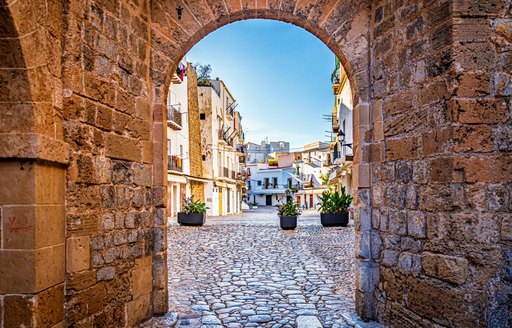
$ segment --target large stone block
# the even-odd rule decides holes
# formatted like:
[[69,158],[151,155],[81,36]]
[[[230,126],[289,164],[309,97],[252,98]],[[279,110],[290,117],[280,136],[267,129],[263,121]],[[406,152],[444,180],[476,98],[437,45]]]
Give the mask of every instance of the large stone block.
[[91,260],[91,238],[88,236],[82,236],[80,237],[71,237],[67,239],[66,248],[66,268],[68,273],[73,273],[89,269]]
[[152,303],[151,300],[151,294],[146,294],[136,298],[132,301],[127,303],[125,307],[125,312],[128,326],[133,327],[137,324],[149,318],[151,314]]
[[114,134],[108,134],[106,140],[106,155],[112,158],[128,160],[138,162],[142,161],[142,155],[140,142],[138,140]]
[[441,325],[455,327],[485,327],[485,308],[488,303],[487,293],[477,290],[457,289],[434,281],[413,277],[409,277],[406,281],[408,306],[410,310],[423,317],[428,318]]
[[150,294],[152,290],[152,256],[146,256],[135,261],[136,263],[134,268],[131,274],[131,278],[132,292],[135,298],[145,295]]
[[5,313],[3,323],[4,327],[31,327],[35,326],[34,318],[33,314],[35,310],[34,298],[33,296],[13,295],[8,295],[4,297],[4,309]]
[[34,293],[63,282],[65,273],[64,244],[35,250],[0,250],[0,292],[5,293]]
[[64,206],[38,205],[28,205],[26,206],[4,206],[3,213],[4,219],[2,223],[3,237],[3,245],[5,249],[32,249],[64,243]]
[[35,320],[37,324],[37,327],[54,327],[58,324],[64,320],[64,284],[61,284],[45,290],[37,294],[37,298],[35,313]]
[[421,262],[423,269],[427,275],[457,284],[462,284],[466,282],[468,278],[468,273],[469,271],[467,259],[464,258],[426,252],[422,255]]

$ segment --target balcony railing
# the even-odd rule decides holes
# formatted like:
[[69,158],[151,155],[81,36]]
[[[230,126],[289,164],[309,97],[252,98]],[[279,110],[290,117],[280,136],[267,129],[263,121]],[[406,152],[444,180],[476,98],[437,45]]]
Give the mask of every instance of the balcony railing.
[[168,126],[176,130],[181,130],[182,128],[182,114],[178,109],[171,105],[167,105],[167,122]]
[[183,161],[181,157],[174,155],[168,155],[168,170],[171,171],[175,171],[182,172],[183,170]]
[[336,133],[339,131],[340,124],[338,116],[338,112],[336,111],[332,113],[332,130],[335,134]]
[[233,139],[228,137],[230,136],[226,133],[226,131],[220,130],[219,129],[218,134],[219,141],[225,141],[228,145],[233,146]]
[[246,154],[247,152],[247,147],[244,145],[238,145],[236,148],[237,152]]

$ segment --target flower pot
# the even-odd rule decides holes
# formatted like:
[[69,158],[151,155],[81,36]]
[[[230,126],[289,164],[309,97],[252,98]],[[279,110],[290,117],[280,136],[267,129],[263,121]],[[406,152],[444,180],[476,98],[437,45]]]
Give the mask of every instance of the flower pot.
[[349,213],[347,212],[340,212],[336,213],[321,213],[321,224],[326,227],[339,226],[343,226],[343,227],[347,226],[347,225],[349,221]]
[[193,226],[202,226],[204,223],[206,218],[206,214],[194,213],[186,214],[183,212],[178,212],[178,223],[182,225]]
[[297,224],[297,216],[280,216],[280,227],[284,230],[291,230],[296,228]]

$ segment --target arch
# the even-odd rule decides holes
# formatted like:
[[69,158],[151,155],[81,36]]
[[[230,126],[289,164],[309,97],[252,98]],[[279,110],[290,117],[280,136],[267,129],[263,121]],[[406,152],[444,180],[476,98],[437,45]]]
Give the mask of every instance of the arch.
[[[64,212],[65,167],[69,157],[67,145],[63,140],[62,112],[59,59],[51,58],[51,54],[39,50],[52,48],[59,55],[58,40],[45,28],[36,23],[36,14],[41,19],[48,14],[48,10],[59,8],[60,4],[51,5],[42,10],[34,3],[0,1],[0,116],[0,209],[2,217],[2,233],[0,251],[0,308],[4,326],[55,326],[64,320],[65,245]],[[47,304],[47,306],[35,306],[35,304]]]
[[[369,29],[371,2],[338,1],[334,3],[322,1],[266,1],[262,3],[255,1],[206,1],[202,3],[184,2],[180,4],[173,2],[158,0],[152,2],[151,33],[152,50],[150,71],[153,90],[153,109],[155,113],[154,134],[165,138],[166,131],[162,122],[165,110],[165,103],[172,73],[176,68],[180,59],[198,42],[208,34],[223,26],[233,22],[249,19],[270,19],[292,24],[304,29],[318,38],[339,58],[346,71],[351,84],[354,108],[355,135],[362,133],[368,128],[369,107],[370,91],[369,82],[370,56],[369,45],[370,33]],[[359,278],[356,282],[357,286],[356,304],[359,314],[366,319],[373,318],[373,291],[377,281],[378,263],[365,260],[356,269],[360,278],[371,282],[361,286]],[[166,144],[163,140],[154,145],[159,149],[154,158],[154,163],[162,163],[163,171],[155,168],[154,179],[164,190],[166,183],[164,176],[165,162],[159,154],[167,154]],[[362,192],[364,188],[369,188],[368,184],[357,183],[359,169],[357,159],[354,166],[354,185]],[[360,150],[365,140],[361,138],[354,138],[354,150],[356,159],[360,154]],[[371,215],[368,205],[359,201],[356,194],[355,202],[366,214]],[[360,175],[367,181],[367,172]],[[179,5],[181,9],[181,17],[177,9]],[[166,268],[153,269],[160,272]],[[368,167],[362,167],[368,171]]]

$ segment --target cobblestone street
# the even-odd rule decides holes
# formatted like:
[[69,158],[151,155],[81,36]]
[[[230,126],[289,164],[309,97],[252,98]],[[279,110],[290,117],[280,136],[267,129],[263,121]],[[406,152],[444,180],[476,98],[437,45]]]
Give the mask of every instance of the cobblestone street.
[[179,315],[176,327],[185,326],[193,327],[220,325],[231,327],[294,327],[298,316],[316,316],[324,327],[342,326],[341,314],[353,311],[354,303],[353,245],[354,237],[352,224],[345,228],[323,228],[320,224],[319,214],[315,211],[307,211],[299,218],[297,230],[291,231],[280,230],[275,208],[258,208],[237,216],[221,217],[209,217],[204,227],[182,227],[172,222],[169,231],[169,279],[170,311]]

